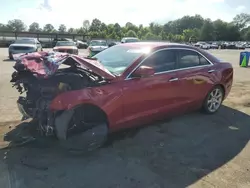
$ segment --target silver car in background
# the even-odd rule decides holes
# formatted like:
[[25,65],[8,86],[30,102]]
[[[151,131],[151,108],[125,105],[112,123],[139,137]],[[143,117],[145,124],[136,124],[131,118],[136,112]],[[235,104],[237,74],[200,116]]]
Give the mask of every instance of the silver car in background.
[[18,38],[14,43],[10,45],[8,50],[9,52],[9,58],[12,59],[14,54],[23,53],[29,53],[33,52],[42,51],[42,46],[40,42],[37,39],[33,38]]
[[139,42],[139,39],[134,37],[124,37],[123,39],[122,37],[121,43],[128,43],[135,42]]

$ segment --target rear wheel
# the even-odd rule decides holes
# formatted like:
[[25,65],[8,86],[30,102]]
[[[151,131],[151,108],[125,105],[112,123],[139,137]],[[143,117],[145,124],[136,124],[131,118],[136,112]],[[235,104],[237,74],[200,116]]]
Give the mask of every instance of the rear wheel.
[[222,87],[220,86],[215,86],[207,95],[205,100],[204,101],[202,109],[205,113],[210,114],[216,113],[219,109],[221,106],[224,96],[224,91]]

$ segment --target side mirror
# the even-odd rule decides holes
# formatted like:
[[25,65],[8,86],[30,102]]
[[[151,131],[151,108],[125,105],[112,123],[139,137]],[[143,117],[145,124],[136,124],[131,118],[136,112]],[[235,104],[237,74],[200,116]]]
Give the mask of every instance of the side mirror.
[[132,75],[132,77],[138,78],[147,77],[153,76],[155,73],[155,72],[154,68],[147,66],[140,66]]

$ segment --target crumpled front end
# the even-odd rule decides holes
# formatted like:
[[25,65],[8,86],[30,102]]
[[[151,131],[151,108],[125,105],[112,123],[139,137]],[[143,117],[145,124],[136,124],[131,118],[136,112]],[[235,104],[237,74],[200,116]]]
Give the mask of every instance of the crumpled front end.
[[[23,116],[22,120],[30,118],[36,121],[38,125],[38,129],[42,135],[48,136],[55,135],[60,139],[66,139],[65,129],[74,128],[75,124],[72,119],[75,112],[73,108],[69,110],[64,109],[62,110],[56,110],[51,109],[51,103],[56,97],[63,93],[81,90],[88,87],[94,87],[108,83],[100,76],[86,69],[85,70],[75,65],[80,62],[75,62],[73,58],[69,54],[53,52],[38,52],[30,54],[22,54],[15,57],[16,63],[14,66],[15,71],[12,75],[11,81],[10,81],[20,94],[20,96],[17,101],[17,105],[20,112]],[[60,66],[64,64],[72,66]]]

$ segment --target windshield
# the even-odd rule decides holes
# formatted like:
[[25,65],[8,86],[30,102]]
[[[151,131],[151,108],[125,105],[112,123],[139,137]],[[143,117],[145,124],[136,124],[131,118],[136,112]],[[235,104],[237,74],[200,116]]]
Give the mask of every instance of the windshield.
[[90,46],[107,46],[107,42],[105,41],[91,41],[90,44]]
[[35,40],[33,39],[18,39],[13,43],[20,44],[35,44]]
[[128,46],[113,46],[93,56],[93,58],[96,58],[100,63],[104,65],[104,67],[110,71],[112,73],[116,75],[120,75],[131,63],[145,53],[147,53],[149,52],[148,48],[144,48],[137,46],[138,47]]
[[56,46],[75,46],[74,42],[68,41],[58,41],[56,44]]

